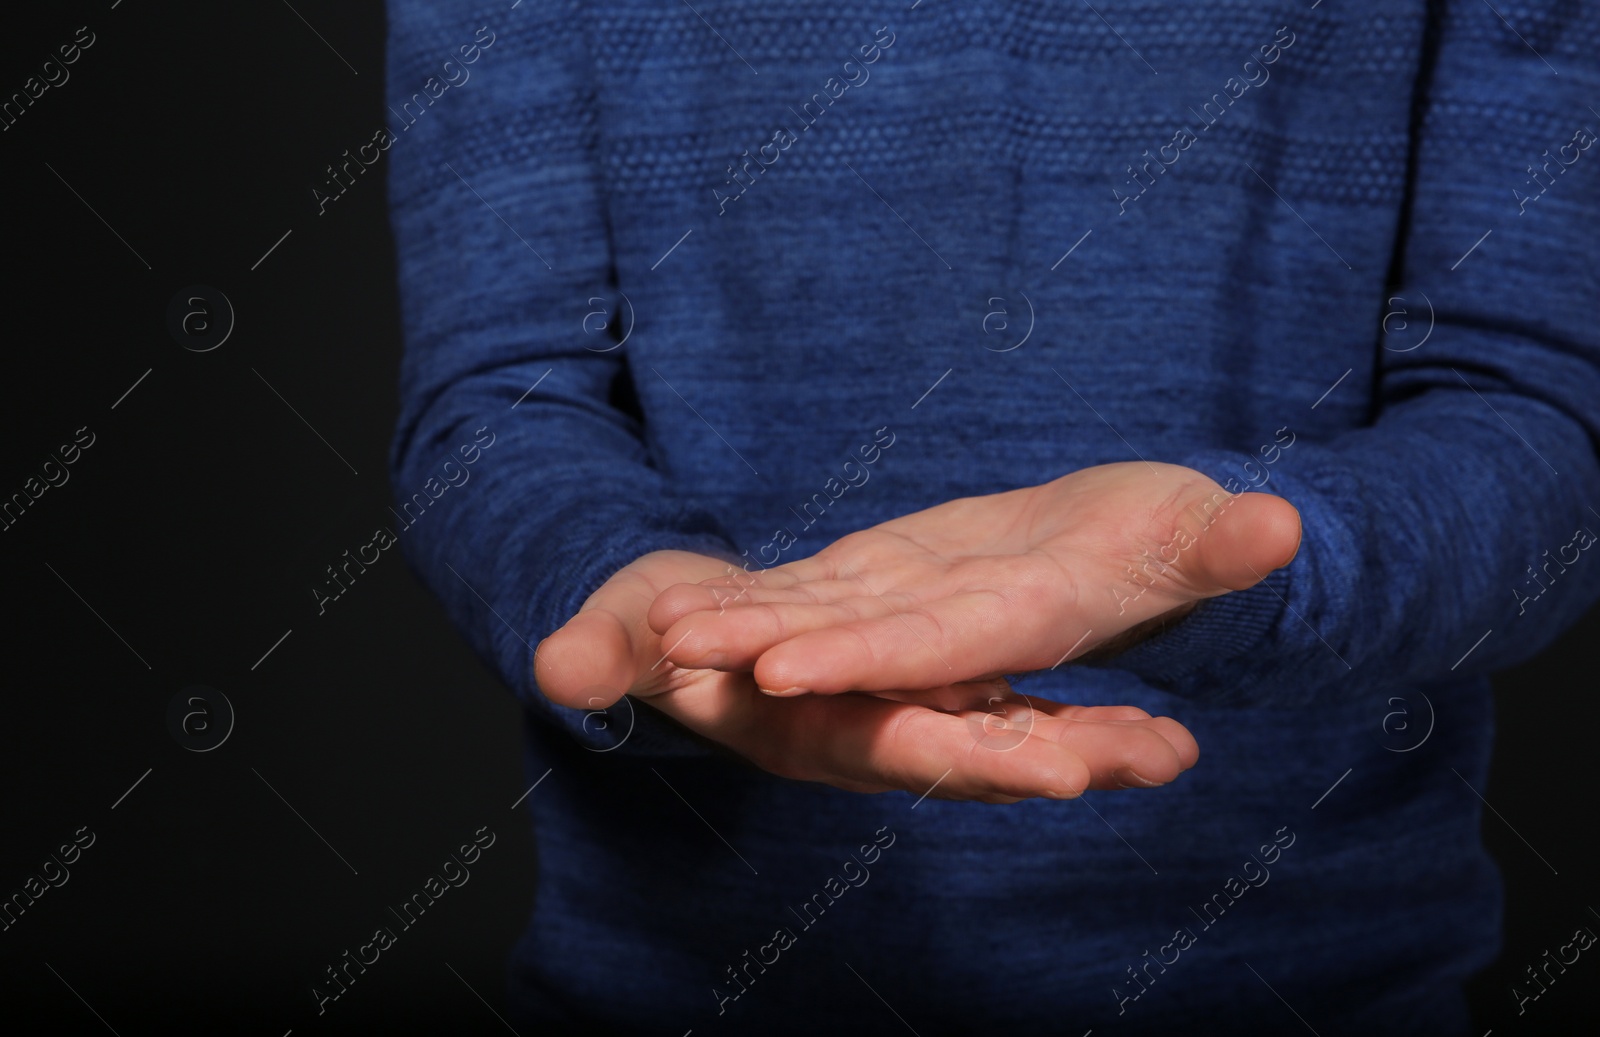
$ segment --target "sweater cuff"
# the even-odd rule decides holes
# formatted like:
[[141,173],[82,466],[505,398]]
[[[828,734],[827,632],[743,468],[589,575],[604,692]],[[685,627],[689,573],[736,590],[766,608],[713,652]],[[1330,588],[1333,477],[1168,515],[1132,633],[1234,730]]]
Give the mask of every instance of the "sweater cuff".
[[1156,635],[1105,661],[1102,666],[1129,671],[1156,687],[1213,704],[1243,704],[1249,699],[1239,681],[1226,678],[1231,662],[1251,655],[1265,643],[1285,609],[1284,598],[1289,583],[1286,569],[1278,569],[1256,586],[1200,602],[1189,615]]

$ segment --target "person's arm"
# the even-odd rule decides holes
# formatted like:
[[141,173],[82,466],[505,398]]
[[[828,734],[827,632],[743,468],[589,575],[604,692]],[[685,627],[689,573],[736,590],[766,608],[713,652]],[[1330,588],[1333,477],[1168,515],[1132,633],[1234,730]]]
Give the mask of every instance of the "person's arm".
[[[1206,601],[1171,629],[1110,661],[1160,684],[1215,700],[1288,702],[1318,697],[1354,666],[1399,681],[1483,674],[1525,660],[1549,643],[1600,596],[1600,552],[1590,548],[1600,531],[1600,322],[1600,147],[1600,116],[1589,106],[1600,94],[1593,44],[1600,35],[1600,5],[1585,2],[1550,10],[1512,32],[1488,5],[1461,0],[1443,5],[1434,71],[1424,91],[1399,288],[1412,321],[1425,321],[1429,299],[1437,320],[1424,345],[1381,350],[1373,425],[1324,443],[1300,441],[1274,468],[1265,492],[1280,494],[1300,509],[1304,542],[1296,561],[1251,590]],[[1205,451],[1172,460],[1245,487],[1243,453]],[[1542,197],[1528,173],[1555,157]]]
[[[1132,707],[1052,708],[1027,716],[1023,744],[992,738],[986,703],[999,687],[946,687],[947,704],[975,706],[972,717],[864,695],[794,704],[760,695],[749,676],[674,669],[645,616],[659,589],[723,572],[737,555],[710,514],[651,463],[638,426],[611,399],[630,383],[625,350],[584,331],[591,298],[605,293],[612,269],[596,159],[592,57],[576,21],[537,3],[497,16],[505,25],[468,19],[465,4],[391,0],[390,88],[400,99],[419,88],[420,117],[391,144],[391,201],[406,342],[390,477],[408,527],[398,532],[408,558],[467,638],[529,708],[561,724],[591,750],[659,755],[703,754],[715,743],[778,775],[848,788],[1000,801],[1043,795],[1067,798],[1090,788],[1144,787],[1169,781],[1195,763],[1199,749],[1183,726]],[[426,108],[428,76],[460,80]],[[1006,751],[970,752],[983,739],[1002,742]]]
[[[627,381],[626,348],[583,327],[593,297],[610,297],[611,264],[596,165],[591,49],[573,22],[536,3],[487,15],[471,4],[391,0],[388,83],[396,119],[389,151],[391,206],[406,343],[401,380],[401,412],[390,456],[396,506],[412,525],[398,533],[409,560],[471,643],[527,705],[556,720],[593,748],[609,748],[630,726],[626,703],[605,724],[584,710],[553,705],[533,683],[533,646],[564,623],[611,574],[648,552],[673,548],[734,557],[715,520],[651,465],[637,423],[609,401]],[[692,738],[642,708],[628,750],[699,751]]]
[[[1340,387],[1371,402],[1371,424],[1323,442],[1302,437],[1278,457],[1260,491],[1210,504],[1218,490],[1254,490],[1266,467],[1255,454],[1224,450],[1087,469],[1035,488],[952,502],[847,537],[812,557],[763,572],[764,588],[712,619],[721,599],[704,586],[669,589],[651,610],[652,625],[672,643],[693,623],[701,635],[673,650],[678,664],[753,668],[760,685],[780,692],[909,687],[1050,667],[1077,658],[1134,672],[1152,684],[1212,703],[1291,705],[1333,694],[1352,668],[1395,682],[1481,675],[1531,657],[1600,596],[1600,462],[1600,323],[1600,148],[1592,149],[1600,116],[1584,102],[1600,96],[1592,43],[1600,34],[1600,4],[1573,4],[1526,28],[1525,44],[1485,4],[1464,1],[1444,4],[1432,82],[1424,82],[1399,296],[1415,321],[1430,303],[1437,322],[1423,346],[1383,350],[1372,385]],[[1539,173],[1548,189],[1527,185],[1529,161],[1545,162],[1545,149],[1566,172]],[[1293,504],[1299,519],[1265,502],[1273,494]]]

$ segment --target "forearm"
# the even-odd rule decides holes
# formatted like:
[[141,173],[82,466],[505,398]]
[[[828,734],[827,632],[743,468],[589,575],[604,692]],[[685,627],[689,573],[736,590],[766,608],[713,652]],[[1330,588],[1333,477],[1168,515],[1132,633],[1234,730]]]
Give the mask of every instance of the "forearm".
[[[667,548],[726,549],[711,518],[651,465],[637,422],[612,403],[615,387],[630,377],[622,345],[584,318],[594,298],[609,294],[612,263],[590,111],[593,63],[580,21],[555,10],[524,7],[502,41],[473,59],[470,82],[446,94],[391,150],[391,206],[406,345],[390,470],[405,553],[470,643],[529,707],[553,718],[597,749],[612,740],[583,710],[556,707],[533,684],[533,647],[571,616],[608,576],[642,554]],[[481,24],[466,4],[424,4],[391,2],[390,93],[408,96],[418,74]],[[468,444],[482,452],[469,464],[459,448]],[[629,750],[648,743],[647,733],[635,733]]]
[[[1399,226],[1391,298],[1372,300],[1375,317],[1401,306],[1429,326],[1397,342],[1375,333],[1373,365],[1349,373],[1337,395],[1362,401],[1367,426],[1317,442],[1305,436],[1273,467],[1265,492],[1281,494],[1300,510],[1306,530],[1300,556],[1257,588],[1207,601],[1177,627],[1114,660],[1159,683],[1218,701],[1293,702],[1332,694],[1351,667],[1394,682],[1479,674],[1529,658],[1595,601],[1600,565],[1580,546],[1599,531],[1600,341],[1593,315],[1600,250],[1593,228],[1600,215],[1592,99],[1600,84],[1591,56],[1600,16],[1595,4],[1574,4],[1546,12],[1531,42],[1510,31],[1492,5],[1446,0],[1428,76],[1414,85],[1418,115],[1409,206]],[[1246,455],[1220,449],[1172,459],[1247,489]],[[1551,158],[1556,172],[1535,172]]]
[[[1341,678],[1356,667],[1396,682],[1481,674],[1533,656],[1596,599],[1600,570],[1579,548],[1600,525],[1589,504],[1600,499],[1600,471],[1589,436],[1572,418],[1526,396],[1494,391],[1484,378],[1483,399],[1467,388],[1395,405],[1378,424],[1323,445],[1301,441],[1270,469],[1255,463],[1250,471],[1271,474],[1261,491],[1279,494],[1299,508],[1305,530],[1297,558],[1254,588],[1202,602],[1189,617],[1106,662],[1179,692],[1219,703],[1295,705],[1336,694]],[[1207,450],[1183,461],[1236,488],[1249,455]],[[1530,575],[1553,558],[1550,574]]]

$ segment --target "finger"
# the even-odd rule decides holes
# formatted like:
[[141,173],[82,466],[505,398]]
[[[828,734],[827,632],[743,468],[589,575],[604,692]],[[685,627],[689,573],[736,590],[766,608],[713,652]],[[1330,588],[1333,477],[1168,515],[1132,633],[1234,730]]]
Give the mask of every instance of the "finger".
[[684,667],[750,671],[764,651],[801,634],[894,614],[886,600],[857,598],[831,604],[777,603],[745,604],[722,611],[696,611],[688,613],[663,631],[662,639],[674,664]]
[[1089,769],[1070,747],[1048,739],[1029,739],[1014,752],[1000,753],[981,749],[967,720],[948,713],[868,695],[812,696],[782,699],[751,693],[747,678],[729,675],[709,686],[665,692],[650,701],[691,728],[734,749],[764,769],[784,777],[821,782],[856,791],[900,790],[919,796],[930,793],[939,798],[1008,801],[1032,797],[1071,798],[1090,783]]
[[1152,719],[1148,712],[1138,707],[1122,705],[1116,706],[1087,706],[1063,704],[1035,696],[1029,696],[1032,707],[1058,719],[1104,722],[1109,721],[1140,721]]
[[[959,715],[979,726],[973,731],[984,747],[998,752],[1036,734],[1064,740],[1082,756],[1092,772],[1091,787],[1106,788],[1164,783],[1198,763],[1199,747],[1191,732],[1171,717],[1154,717],[1136,706],[1075,706],[1017,693],[1005,679],[961,683],[927,691],[886,690],[870,694],[899,701],[916,702]],[[1122,768],[1132,769],[1138,780],[1117,775]],[[1106,730],[1117,726],[1138,729],[1132,733]],[[1090,747],[1098,745],[1103,752],[1092,756]],[[1078,738],[1101,740],[1078,744]],[[1165,746],[1149,740],[1149,735],[1160,739]],[[1176,761],[1177,771],[1168,766]]]
[[[1072,750],[1088,766],[1090,788],[1101,789],[1155,787],[1172,781],[1198,759],[1198,749],[1189,733],[1169,717],[1140,721],[1091,721],[1058,719],[1037,712],[1018,718],[1003,718],[993,714],[973,712],[963,716],[981,732],[977,742],[982,749],[1001,753],[1019,750],[1030,739],[1053,741]],[[1182,753],[1173,741],[1181,739],[1190,751]]]
[[1153,719],[1148,712],[1138,707],[1127,705],[1088,706],[1068,704],[1049,699],[1017,692],[1008,679],[994,678],[960,683],[926,690],[890,689],[859,693],[896,701],[919,704],[948,712],[965,712],[975,710],[991,713],[1002,711],[1015,718],[1028,709],[1062,720],[1101,721],[1140,721]]
[[577,708],[603,708],[615,702],[633,685],[636,671],[635,657],[630,630],[622,618],[602,607],[582,611],[536,647],[534,659],[535,679],[542,693],[556,704]]
[[[720,576],[697,583],[677,583],[663,590],[651,604],[648,617],[651,628],[661,634],[681,618],[691,613],[710,610],[720,611],[732,605],[754,601],[752,593],[759,591],[769,595],[780,594],[799,581],[786,574],[766,571],[759,574],[737,573]],[[808,600],[803,595],[791,594],[786,600]]]
[[[761,653],[753,668],[759,687],[777,693],[864,691],[937,687],[995,673],[1012,672],[1026,665],[1048,665],[1055,660],[1018,659],[1015,644],[1032,645],[1050,639],[1043,612],[1019,612],[998,601],[994,592],[969,592],[933,601],[925,606],[799,633]],[[795,607],[773,606],[779,612]]]
[[1054,738],[1076,750],[1090,769],[1092,788],[1151,787],[1168,782],[1197,763],[1200,749],[1191,733],[1171,717],[1152,717],[1139,707],[1070,705],[1016,693],[1007,680],[1001,679],[967,682],[924,691],[894,690],[872,693],[875,697],[920,704],[962,716],[981,746],[992,751],[1008,751],[1030,736]]
[[1068,799],[1081,793],[1093,777],[1083,760],[1066,744],[1044,739],[1026,739],[1011,752],[993,752],[981,747],[982,724],[972,724],[965,718],[913,705],[892,703],[867,696],[806,697],[797,700],[767,699],[773,709],[802,714],[787,730],[790,759],[817,769],[813,773],[940,798],[970,799],[1047,797]]
[[[1044,727],[1050,734],[1059,730],[1059,723],[1137,726],[1164,739],[1176,756],[1180,771],[1195,766],[1199,754],[1197,742],[1185,727],[1168,717],[1152,718],[1146,711],[1134,706],[1078,706],[1016,693],[1005,679],[962,683],[929,690],[909,691],[901,689],[855,693],[922,705],[961,716],[984,748],[1005,752],[1030,735],[1042,719],[1052,721]],[[1145,746],[1157,755],[1153,763],[1146,765],[1142,757],[1098,762],[1081,753],[1092,771],[1092,788],[1146,787],[1168,781],[1167,756],[1154,745]],[[1121,767],[1131,768],[1137,777],[1116,774]]]
[[[1093,772],[1093,788],[1132,787],[1141,783],[1166,783],[1197,764],[1200,747],[1190,731],[1174,718],[1161,716],[1134,720],[1078,720],[1050,718],[1040,725],[1039,735],[1057,738],[1080,754]],[[1130,770],[1137,780],[1130,780],[1124,774]]]
[[[1181,769],[1186,770],[1196,765],[1199,758],[1199,745],[1190,731],[1174,718],[1162,716],[1154,717],[1146,715],[1140,718],[1126,718],[1113,716],[1109,714],[1092,718],[1097,723],[1114,723],[1129,724],[1157,734],[1169,744],[1176,754]],[[1133,707],[1096,707],[1110,710],[1133,709]],[[1056,719],[1074,719],[1069,716]],[[1135,712],[1143,713],[1142,709]]]
[[1185,771],[1197,765],[1200,755],[1200,749],[1197,741],[1189,730],[1173,717],[1150,717],[1146,723],[1149,728],[1162,736],[1176,751],[1181,766]]
[[1298,552],[1302,531],[1299,513],[1287,500],[1270,494],[1245,493],[1231,499],[1227,507],[1197,542],[1189,578],[1194,582],[1218,590],[1243,590],[1255,585],[1271,571],[1289,564]]
[[659,641],[649,629],[645,616],[657,593],[646,577],[626,567],[611,577],[586,601],[578,613],[535,648],[534,675],[540,690],[553,701],[570,707],[591,709],[608,707],[628,691],[641,691],[650,686],[650,675],[658,672]]
[[1087,706],[1063,704],[1034,696],[1023,696],[1034,709],[1057,720],[1082,722],[1134,724],[1160,733],[1177,752],[1184,768],[1192,767],[1198,760],[1198,745],[1192,735],[1181,723],[1170,717],[1155,717],[1139,707],[1129,706]]
[[1151,719],[1150,714],[1135,706],[1091,706],[1071,705],[1036,696],[1018,693],[1006,678],[995,678],[961,683],[925,690],[892,689],[857,693],[891,700],[922,705],[947,712],[961,713],[976,711],[1018,719],[1025,717],[1030,711],[1064,720],[1097,721],[1141,721]]

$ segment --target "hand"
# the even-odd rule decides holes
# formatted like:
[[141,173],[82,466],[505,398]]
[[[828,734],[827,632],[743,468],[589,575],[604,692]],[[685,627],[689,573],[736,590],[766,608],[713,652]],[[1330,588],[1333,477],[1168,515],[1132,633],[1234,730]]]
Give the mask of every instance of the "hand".
[[1133,462],[1087,468],[1039,486],[950,502],[848,535],[811,557],[752,574],[716,577],[667,589],[650,609],[650,625],[671,648],[667,658],[679,666],[752,671],[759,686],[771,695],[933,688],[1003,674],[1051,668],[1125,631],[1209,597],[1247,588],[1293,559],[1300,541],[1299,513],[1282,498],[1258,493],[1231,495],[1205,475],[1182,466]]
[[1142,787],[1168,782],[1197,761],[1198,748],[1186,729],[1169,718],[1154,718],[1134,707],[1083,707],[1031,700],[1031,708],[1012,711],[1022,737],[991,739],[998,711],[984,704],[1010,692],[1005,681],[944,685],[917,697],[945,708],[865,694],[781,699],[760,695],[750,674],[684,668],[672,662],[646,618],[664,589],[728,572],[728,562],[688,552],[662,551],[644,556],[613,575],[562,628],[540,643],[535,653],[535,676],[542,693],[558,704],[587,709],[606,707],[626,693],[639,697],[697,733],[723,745],[773,774],[864,792],[899,790],[942,798],[1011,802],[1028,797],[1071,798],[1090,788]]

